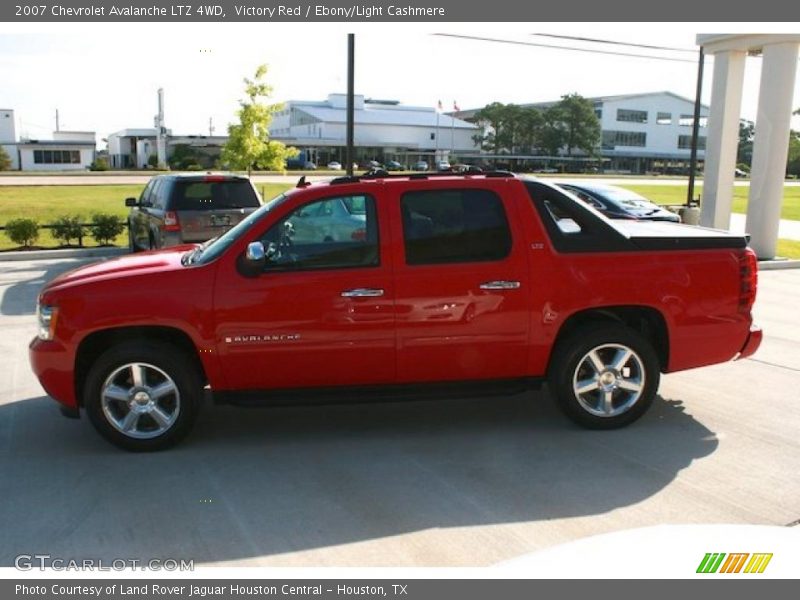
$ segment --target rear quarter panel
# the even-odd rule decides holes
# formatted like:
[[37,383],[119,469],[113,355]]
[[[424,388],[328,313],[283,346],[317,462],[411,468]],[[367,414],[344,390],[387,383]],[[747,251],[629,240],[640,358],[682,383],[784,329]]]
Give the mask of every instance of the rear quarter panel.
[[545,375],[558,332],[570,316],[585,310],[616,306],[637,306],[653,308],[663,316],[668,330],[669,360],[662,370],[669,372],[723,362],[734,358],[746,341],[752,321],[750,315],[738,313],[738,302],[740,287],[739,258],[743,251],[736,249],[719,249],[684,251],[645,251],[558,253],[553,246],[525,190],[520,185],[517,205],[529,239],[528,251],[531,274],[530,294],[532,315],[531,328],[530,371],[532,375]]

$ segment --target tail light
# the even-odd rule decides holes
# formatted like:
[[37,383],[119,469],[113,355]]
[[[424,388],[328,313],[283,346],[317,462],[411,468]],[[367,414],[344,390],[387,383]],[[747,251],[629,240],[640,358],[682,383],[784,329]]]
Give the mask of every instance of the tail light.
[[174,211],[166,211],[163,224],[161,226],[161,230],[167,232],[171,232],[180,231],[180,225],[177,213]]
[[351,239],[355,241],[366,241],[366,228],[360,228],[355,230],[351,234]]
[[743,314],[749,314],[755,302],[757,289],[758,269],[757,259],[756,255],[752,249],[747,247],[739,259],[740,273],[740,290],[738,306],[739,312]]

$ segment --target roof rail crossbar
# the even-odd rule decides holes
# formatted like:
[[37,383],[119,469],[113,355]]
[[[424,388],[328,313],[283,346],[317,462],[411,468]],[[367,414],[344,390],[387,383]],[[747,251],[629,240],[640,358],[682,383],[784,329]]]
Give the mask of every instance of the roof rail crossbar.
[[483,172],[455,172],[451,171],[431,172],[399,173],[390,173],[384,170],[374,170],[358,175],[337,177],[329,181],[330,185],[339,184],[356,183],[362,181],[389,179],[401,179],[418,180],[443,177],[467,177],[482,176],[488,178],[503,178],[516,177],[512,172],[502,170]]

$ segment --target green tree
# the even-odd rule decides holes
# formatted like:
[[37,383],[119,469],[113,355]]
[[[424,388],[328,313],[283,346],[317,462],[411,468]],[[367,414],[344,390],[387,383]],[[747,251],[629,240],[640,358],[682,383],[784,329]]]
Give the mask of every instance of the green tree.
[[538,145],[548,156],[557,156],[560,150],[566,143],[566,135],[562,113],[557,104],[545,110],[542,116],[542,123]]
[[800,177],[800,132],[792,130],[790,133],[790,138],[789,142],[787,166],[787,174],[792,175],[796,177]]
[[4,148],[0,145],[0,171],[6,171],[12,169],[12,163],[10,157]]
[[564,95],[559,103],[554,106],[555,112],[554,118],[561,123],[560,129],[563,133],[567,156],[572,156],[573,150],[579,150],[590,156],[595,154],[601,139],[601,127],[592,102],[576,93]]
[[737,151],[737,163],[742,163],[750,165],[752,161],[753,144],[755,129],[755,125],[752,121],[741,119],[739,125],[739,137]]
[[275,113],[282,109],[282,105],[278,104],[268,105],[262,101],[272,96],[272,87],[264,81],[268,70],[267,65],[260,65],[256,70],[253,80],[244,78],[246,99],[240,101],[240,107],[238,111],[239,123],[228,125],[229,138],[221,153],[221,161],[232,169],[248,170],[248,176],[252,169],[283,170],[286,159],[296,154],[297,150],[293,148],[287,148],[284,144],[269,139],[269,126]]
[[493,102],[478,111],[475,115],[475,121],[483,125],[483,133],[473,137],[473,141],[480,144],[483,149],[496,155],[500,153],[501,148],[503,148],[506,141],[505,132],[508,114],[507,106],[499,102]]

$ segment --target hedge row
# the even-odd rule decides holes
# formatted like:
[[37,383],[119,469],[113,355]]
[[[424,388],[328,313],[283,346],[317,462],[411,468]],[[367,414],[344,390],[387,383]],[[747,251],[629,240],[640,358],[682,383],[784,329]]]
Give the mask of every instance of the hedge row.
[[[53,238],[60,241],[65,245],[69,245],[71,240],[80,241],[88,232],[99,245],[107,245],[125,230],[125,222],[119,215],[99,213],[91,216],[91,223],[86,226],[82,223],[81,217],[75,215],[58,217],[50,226]],[[39,236],[40,225],[35,219],[25,218],[17,218],[7,222],[5,226],[5,232],[12,242],[24,247],[30,247],[36,242]]]

